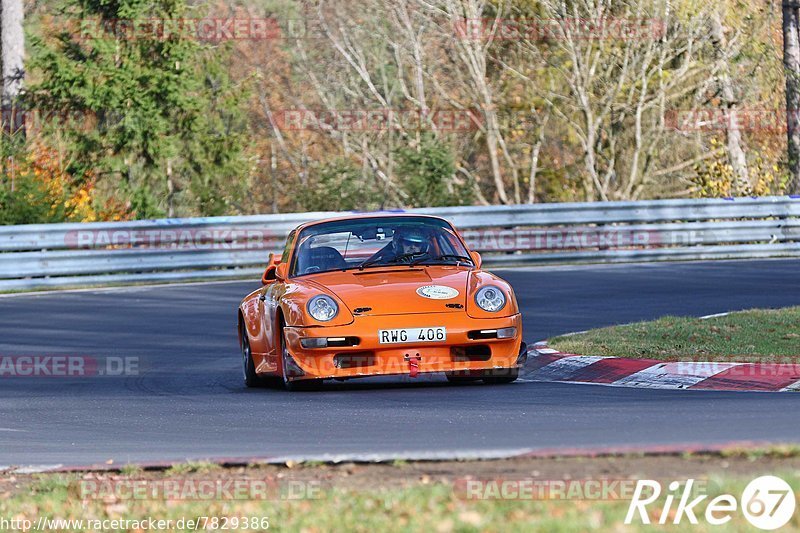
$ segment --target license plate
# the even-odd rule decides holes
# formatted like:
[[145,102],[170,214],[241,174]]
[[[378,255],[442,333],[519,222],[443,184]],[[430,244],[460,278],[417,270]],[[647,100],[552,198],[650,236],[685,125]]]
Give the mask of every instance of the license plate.
[[382,330],[378,331],[380,345],[381,344],[414,343],[427,342],[441,342],[446,341],[446,327],[430,327],[428,328],[409,328]]

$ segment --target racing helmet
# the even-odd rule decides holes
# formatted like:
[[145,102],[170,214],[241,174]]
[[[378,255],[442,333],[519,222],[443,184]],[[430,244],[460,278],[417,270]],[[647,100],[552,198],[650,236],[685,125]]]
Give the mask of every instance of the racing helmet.
[[429,247],[429,237],[423,229],[414,227],[406,227],[400,226],[395,231],[393,237],[394,248],[397,253],[406,253],[410,251],[427,252]]

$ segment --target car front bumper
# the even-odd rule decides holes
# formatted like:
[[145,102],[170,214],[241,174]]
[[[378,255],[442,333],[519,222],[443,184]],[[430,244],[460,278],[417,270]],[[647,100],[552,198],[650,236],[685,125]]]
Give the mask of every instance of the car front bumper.
[[[508,317],[485,319],[470,318],[464,313],[438,313],[356,317],[353,323],[344,326],[324,327],[285,327],[288,350],[295,364],[292,372],[294,379],[347,378],[367,376],[404,374],[414,376],[420,373],[441,372],[454,372],[473,375],[482,370],[494,370],[493,376],[506,369],[515,369],[524,361],[521,314]],[[447,332],[446,341],[396,344],[380,344],[378,331],[384,329],[417,328],[430,328],[445,327]],[[305,349],[301,340],[311,338],[345,339],[344,345]],[[512,327],[517,330],[512,338],[491,338],[492,331]]]

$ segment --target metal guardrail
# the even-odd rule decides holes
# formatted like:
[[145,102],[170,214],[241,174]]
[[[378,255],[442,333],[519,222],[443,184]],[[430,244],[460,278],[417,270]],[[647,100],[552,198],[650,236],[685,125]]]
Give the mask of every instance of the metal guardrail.
[[[487,265],[684,260],[776,257],[800,257],[800,197],[765,197],[753,198],[590,203],[574,203],[410,209],[406,212],[439,215],[454,223],[472,249],[481,252]],[[153,220],[126,222],[82,223],[0,226],[0,290],[19,290],[94,284],[259,277],[269,253],[279,251],[290,230],[304,221],[343,215],[333,212]]]

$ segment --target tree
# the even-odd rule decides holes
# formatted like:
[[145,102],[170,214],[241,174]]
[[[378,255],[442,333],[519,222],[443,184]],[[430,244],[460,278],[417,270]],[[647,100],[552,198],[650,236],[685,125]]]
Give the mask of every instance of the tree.
[[[633,200],[640,198],[670,154],[666,146],[666,114],[701,93],[711,75],[712,68],[702,53],[708,40],[707,13],[701,6],[685,15],[673,12],[671,3],[663,0],[577,0],[573,2],[541,0],[539,17],[551,22],[551,37],[540,42],[522,40],[520,45],[527,54],[526,62],[530,64],[545,63],[546,84],[528,74],[527,78],[542,93],[552,108],[555,121],[563,124],[577,140],[583,164],[581,174],[584,201]],[[615,25],[602,25],[603,21],[623,23],[619,30],[631,32],[624,37],[615,35]]]
[[472,199],[472,189],[454,181],[453,177],[456,171],[453,156],[448,147],[438,141],[431,135],[426,134],[421,137],[419,146],[407,147],[401,147],[397,152],[397,173],[401,179],[410,204],[415,206],[424,207],[463,205],[471,203]]
[[726,149],[733,174],[733,188],[736,195],[743,195],[748,193],[750,189],[750,180],[748,166],[742,139],[741,124],[738,117],[738,101],[734,92],[734,85],[730,75],[729,58],[735,48],[730,48],[724,29],[720,14],[716,12],[711,15],[711,28],[712,44],[717,61],[718,79],[726,137]]
[[800,110],[800,33],[798,33],[798,10],[800,3],[789,0],[783,0],[783,60],[785,71],[785,87],[788,157],[790,177],[789,192],[793,194],[800,194],[800,125],[798,121],[798,114]]
[[[71,171],[80,176],[90,169],[98,176],[98,186],[108,194],[126,195],[138,217],[227,214],[235,203],[244,182],[244,125],[238,104],[244,91],[231,85],[227,72],[221,66],[221,52],[179,23],[188,14],[185,0],[158,0],[150,3],[137,0],[71,0],[66,13],[84,24],[80,32],[63,31],[54,39],[39,37],[32,40],[33,58],[30,65],[41,72],[41,82],[29,88],[29,99],[42,114],[61,117],[58,126],[71,138],[74,155]],[[142,26],[146,22],[164,21],[163,31]]]
[[351,161],[343,159],[339,159],[314,170],[315,179],[299,192],[298,196],[303,209],[309,211],[345,211],[360,210],[364,211],[379,209],[382,202],[382,195],[376,184],[364,182],[361,169]]
[[2,104],[4,108],[14,105],[21,91],[24,77],[24,36],[22,23],[24,14],[23,5],[23,0],[2,0],[0,18],[2,30]]
[[[24,134],[22,110],[17,107],[24,79],[24,35],[22,26],[24,13],[23,0],[3,0],[0,4],[0,59],[2,66],[2,91],[0,95],[0,194],[7,199],[0,201],[0,211],[15,193],[15,178],[16,158],[22,142],[21,138]],[[4,183],[6,174],[10,175],[9,186],[6,192]]]

